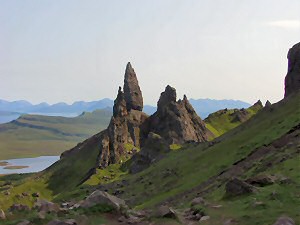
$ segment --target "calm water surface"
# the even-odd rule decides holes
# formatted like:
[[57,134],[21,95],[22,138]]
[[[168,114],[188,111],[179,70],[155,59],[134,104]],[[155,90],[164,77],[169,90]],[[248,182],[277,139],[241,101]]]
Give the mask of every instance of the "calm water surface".
[[11,159],[9,160],[0,160],[0,162],[4,162],[2,161],[8,162],[9,167],[10,166],[28,166],[28,168],[18,169],[4,169],[5,166],[0,166],[0,174],[22,173],[26,173],[37,172],[41,171],[45,169],[54,163],[59,160],[60,156],[40,156],[42,157],[30,158]]

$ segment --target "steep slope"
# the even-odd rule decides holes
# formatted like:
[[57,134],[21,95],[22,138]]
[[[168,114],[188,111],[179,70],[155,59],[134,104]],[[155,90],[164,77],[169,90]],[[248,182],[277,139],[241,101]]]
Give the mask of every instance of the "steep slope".
[[84,113],[77,117],[70,118],[50,116],[30,115],[24,115],[17,119],[9,123],[0,125],[0,159],[4,159],[36,156],[45,155],[57,155],[81,141],[105,128],[109,122],[111,116],[111,112],[107,110],[98,110],[91,113]]
[[[256,151],[265,146],[276,146],[280,149],[275,155],[273,151],[268,151],[263,156],[265,168],[260,165],[259,159],[253,161],[246,170],[234,175],[247,177],[247,173],[254,175],[264,171],[278,171],[278,168],[283,167],[287,177],[288,176],[294,177],[290,190],[292,196],[298,195],[295,186],[300,184],[299,179],[293,171],[299,169],[295,163],[299,158],[299,145],[298,141],[300,118],[300,110],[299,93],[287,101],[285,100],[273,105],[269,110],[262,110],[242,125],[230,131],[226,134],[215,140],[215,144],[211,146],[204,144],[192,147],[186,146],[186,148],[180,151],[172,152],[167,156],[153,166],[140,173],[123,178],[122,182],[127,184],[122,189],[119,182],[107,185],[105,188],[119,192],[121,197],[128,200],[132,205],[140,207],[150,207],[167,202],[174,205],[178,206],[183,203],[187,204],[190,200],[198,195],[205,196],[215,190],[223,196],[223,186],[230,178],[234,174],[230,174],[224,180],[221,175],[226,171],[231,170],[231,168],[242,160],[248,159]],[[286,207],[281,207],[281,214],[285,214],[297,215],[297,209],[291,209],[291,205],[297,206],[300,202],[298,197],[292,205],[287,201],[280,202]],[[280,140],[285,138],[290,132],[294,135],[288,145]],[[288,162],[280,159],[290,159],[294,166],[289,175],[287,167],[293,167]],[[272,217],[266,219],[269,223],[281,215],[273,213]],[[247,224],[247,219],[239,214],[237,218]],[[268,204],[267,212],[272,212],[272,204]],[[262,193],[268,194],[269,190],[262,189]],[[255,214],[261,208],[250,211]],[[216,197],[212,193],[212,202]],[[248,173],[252,170],[255,170],[258,168],[256,172]],[[246,207],[242,212],[247,213]],[[283,190],[280,186],[278,191]],[[276,157],[278,161],[273,161]],[[280,147],[277,143],[281,143]]]
[[236,127],[248,120],[260,110],[263,108],[261,101],[258,101],[252,106],[246,109],[223,109],[209,115],[204,121],[206,125],[207,128],[214,134],[214,138],[219,136]]
[[[119,87],[118,95],[114,102],[113,115],[107,129],[73,148],[63,153],[61,162],[56,163],[59,165],[78,157],[80,157],[75,155],[87,154],[92,149],[98,148],[98,154],[96,163],[90,164],[90,168],[84,171],[80,171],[81,175],[77,174],[77,180],[78,184],[96,172],[97,167],[103,169],[113,164],[117,164],[131,157],[132,152],[136,152],[141,148],[150,133],[155,133],[161,136],[166,140],[168,144],[181,144],[189,141],[196,142],[207,142],[209,133],[200,117],[195,112],[193,108],[189,103],[185,96],[183,100],[176,101],[176,90],[168,85],[158,101],[158,110],[150,118],[142,112],[143,106],[142,94],[139,87],[136,75],[130,63],[128,63],[125,72],[124,91]],[[72,172],[67,170],[60,173],[66,174],[68,180],[67,174]],[[59,168],[59,166],[54,166],[53,168]]]

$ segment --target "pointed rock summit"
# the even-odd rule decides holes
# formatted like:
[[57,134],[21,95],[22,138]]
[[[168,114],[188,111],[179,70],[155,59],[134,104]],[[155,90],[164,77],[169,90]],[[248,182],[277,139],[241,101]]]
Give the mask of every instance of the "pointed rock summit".
[[151,132],[155,133],[159,135],[163,138],[170,144],[180,144],[191,141],[196,142],[203,142],[208,140],[209,131],[205,126],[205,124],[197,114],[192,106],[188,101],[186,96],[181,100],[176,101],[176,89],[168,85],[165,89],[165,91],[161,93],[161,95],[157,105],[157,112],[150,116],[143,127],[143,131],[147,134]]
[[113,109],[113,115],[114,117],[121,116],[125,116],[129,113],[127,111],[125,97],[123,92],[122,91],[121,87],[119,87],[117,98],[115,99]]
[[288,59],[288,70],[287,74],[285,78],[285,93],[284,97],[286,98],[287,97],[293,93],[299,91],[300,89],[300,42],[296,44],[289,50],[287,57]]
[[132,67],[130,62],[129,61],[126,67],[124,82],[124,93],[127,109],[129,111],[132,109],[140,111],[144,110],[143,109],[143,100],[142,93],[139,86],[136,74],[133,68]]
[[268,100],[267,100],[265,104],[265,107],[268,108],[272,106],[271,102]]

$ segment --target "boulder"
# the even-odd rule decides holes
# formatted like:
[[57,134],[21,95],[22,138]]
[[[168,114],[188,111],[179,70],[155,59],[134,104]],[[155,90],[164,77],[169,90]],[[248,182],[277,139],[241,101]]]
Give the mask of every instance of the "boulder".
[[76,221],[72,219],[70,219],[63,221],[59,220],[55,220],[51,221],[48,223],[46,224],[49,225],[77,225],[77,222]]
[[255,187],[237,178],[233,178],[228,182],[227,183],[225,187],[226,191],[226,195],[229,196],[237,196],[245,194],[253,193],[255,191]]
[[36,209],[40,212],[47,212],[45,213],[52,212],[57,212],[61,209],[60,208],[57,204],[44,200],[40,200],[40,199],[35,202],[34,207]]
[[201,222],[206,221],[210,219],[210,216],[204,216],[200,218],[199,222]]
[[171,208],[167,206],[161,206],[157,209],[156,216],[156,217],[161,218],[168,218],[177,219],[177,215],[175,211]]
[[296,225],[296,224],[292,218],[284,216],[280,217],[279,217],[275,223],[272,225]]
[[40,194],[36,192],[32,194],[32,197],[36,197],[36,198],[40,197]]
[[17,224],[18,225],[30,225],[31,224],[30,221],[26,220],[23,220],[23,221]]
[[263,174],[247,179],[246,182],[252,185],[257,186],[261,186],[261,187],[269,185],[274,184],[275,180],[275,177],[269,175]]
[[99,205],[106,205],[110,206],[116,210],[118,211],[122,209],[120,208],[125,208],[127,207],[124,200],[121,199],[111,195],[106,192],[96,190],[89,196],[80,204],[80,207],[87,208],[94,207],[92,206]]
[[204,216],[205,216],[204,210],[200,208],[190,207],[192,208],[190,208],[186,210],[185,209],[184,215],[185,219],[190,220],[198,221]]
[[3,210],[1,208],[0,211],[0,220],[5,220],[6,218],[6,216]]
[[287,74],[285,78],[285,92],[284,96],[285,98],[296,92],[298,92],[300,89],[300,43],[297,43],[290,49],[287,56],[288,60],[288,70]]
[[10,207],[10,211],[29,211],[30,210],[29,206],[22,204],[14,204]]
[[200,205],[198,204],[203,205],[205,205],[203,206],[207,205],[205,200],[201,197],[196,197],[198,198],[194,198],[191,202],[191,206]]

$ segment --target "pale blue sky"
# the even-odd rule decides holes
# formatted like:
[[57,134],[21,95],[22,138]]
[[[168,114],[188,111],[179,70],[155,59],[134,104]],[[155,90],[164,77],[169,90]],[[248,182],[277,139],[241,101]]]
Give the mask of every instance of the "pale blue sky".
[[276,101],[283,97],[283,82],[287,67],[286,55],[289,48],[300,40],[300,0],[118,0],[0,0],[0,99],[13,100],[25,99],[35,103],[46,101],[52,103],[61,101],[72,102],[78,100],[95,100],[107,97],[115,99],[119,85],[123,84],[123,77],[126,63],[130,60],[137,73],[146,104],[155,104],[167,83],[177,88],[179,98],[184,94],[191,98],[238,99],[253,103],[258,99]]

